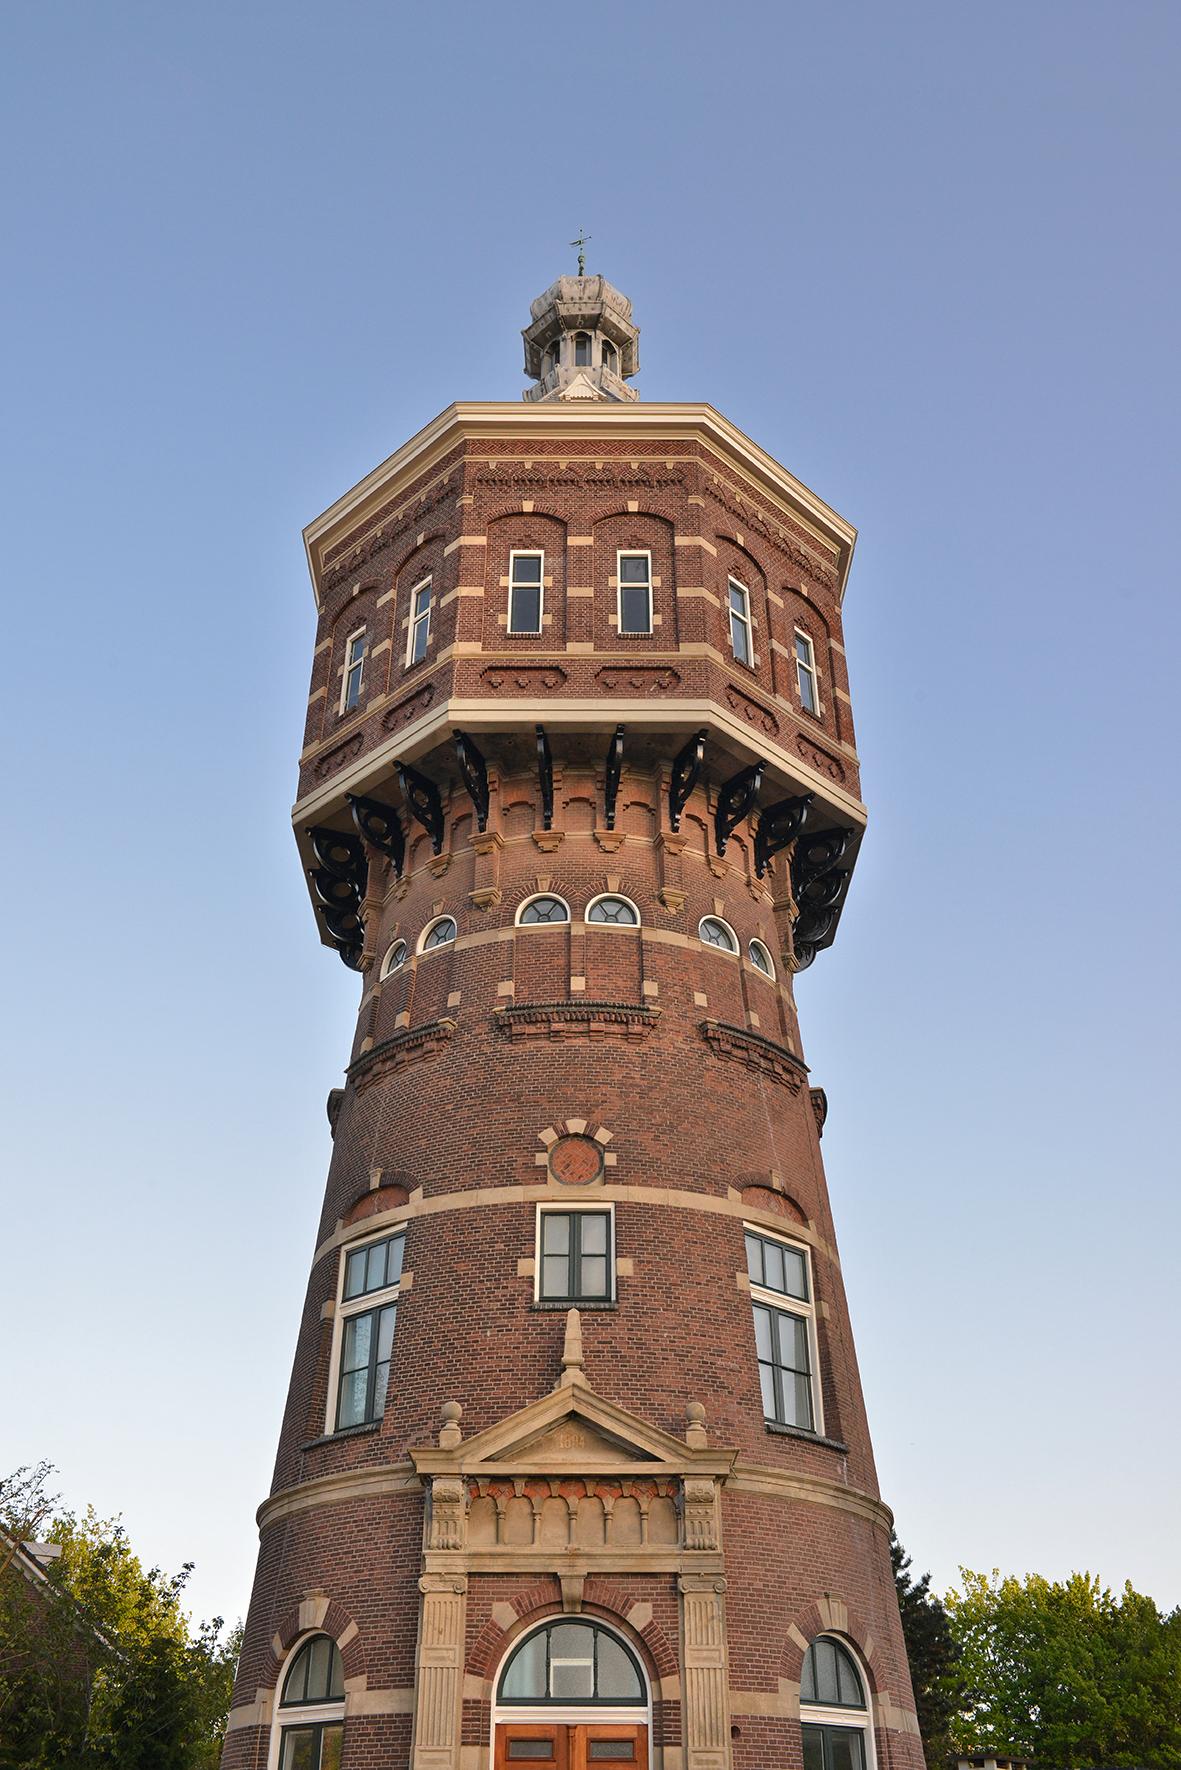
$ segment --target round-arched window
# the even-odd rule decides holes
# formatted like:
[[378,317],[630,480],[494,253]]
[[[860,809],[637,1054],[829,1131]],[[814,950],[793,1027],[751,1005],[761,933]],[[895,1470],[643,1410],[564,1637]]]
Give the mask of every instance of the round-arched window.
[[593,899],[586,909],[586,922],[612,926],[640,926],[640,917],[635,905],[630,900],[618,895],[606,894]]
[[739,950],[738,942],[732,930],[726,922],[716,917],[704,917],[699,924],[699,937],[704,943],[731,954],[737,954]]
[[583,1620],[561,1620],[547,1624],[524,1639],[511,1654],[501,1676],[498,1694],[500,1704],[609,1704],[613,1706],[643,1705],[646,1700],[645,1682],[637,1657],[617,1636],[597,1624]]
[[301,1645],[292,1660],[283,1685],[276,1722],[279,1729],[278,1770],[339,1770],[343,1738],[344,1686],[341,1652],[332,1637],[321,1634],[312,1636]]
[[577,332],[574,338],[574,360],[575,366],[591,366],[591,336],[585,332]]
[[617,372],[617,353],[613,344],[609,341],[603,340],[601,349],[603,367],[612,372]]
[[867,1770],[866,1738],[869,1716],[863,1680],[853,1656],[839,1640],[820,1635],[809,1645],[801,1670],[800,1699],[805,1770]]
[[457,930],[455,919],[449,916],[443,916],[430,923],[420,940],[420,952],[429,952],[455,941]]
[[568,923],[570,919],[569,908],[563,900],[553,895],[541,894],[526,901],[518,911],[517,920],[520,925]]
[[769,978],[774,978],[775,974],[774,964],[769,949],[760,940],[752,939],[748,945],[748,953],[750,961],[757,969]]
[[405,940],[397,940],[388,949],[381,964],[379,980],[383,980],[393,973],[402,968],[405,963],[407,955],[407,946]]

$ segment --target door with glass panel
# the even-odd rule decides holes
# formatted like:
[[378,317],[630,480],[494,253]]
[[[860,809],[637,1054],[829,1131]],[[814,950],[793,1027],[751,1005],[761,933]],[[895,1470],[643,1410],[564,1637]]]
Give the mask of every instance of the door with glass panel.
[[621,1770],[648,1770],[647,1684],[639,1661],[629,1646],[609,1629],[583,1618],[551,1621],[524,1638],[510,1654],[498,1682],[495,1733],[495,1770],[510,1770],[513,1765],[533,1766],[535,1770],[592,1770],[596,1766],[619,1766]]
[[500,1722],[496,1729],[495,1770],[510,1770],[517,1764],[528,1770],[592,1770],[596,1765],[617,1766],[622,1770],[647,1770],[648,1745],[646,1724],[553,1721],[549,1723]]

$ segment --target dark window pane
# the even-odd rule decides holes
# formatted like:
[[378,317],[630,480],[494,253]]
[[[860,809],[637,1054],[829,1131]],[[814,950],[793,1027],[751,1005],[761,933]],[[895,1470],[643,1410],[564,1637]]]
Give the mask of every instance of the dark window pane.
[[403,1266],[405,1246],[405,1235],[399,1235],[391,1239],[389,1246],[389,1255],[387,1265],[387,1283],[392,1284],[400,1282]]
[[317,1749],[318,1729],[314,1727],[283,1730],[280,1764],[281,1770],[318,1770],[317,1759]]
[[510,1760],[521,1761],[552,1761],[556,1759],[556,1740],[554,1736],[543,1738],[510,1738],[507,1743],[507,1756]]
[[580,333],[575,336],[575,366],[589,366],[591,361],[591,341],[589,335]]
[[768,1287],[782,1292],[784,1288],[783,1253],[782,1247],[777,1243],[766,1241],[764,1245],[764,1264],[766,1276],[765,1281]]
[[836,1651],[834,1643],[826,1639],[820,1639],[813,1643],[816,1672],[817,1701],[822,1704],[831,1704],[839,1701],[839,1686],[837,1674]]
[[591,1760],[635,1763],[635,1739],[599,1739],[589,1741],[589,1756]]
[[371,1246],[368,1251],[365,1286],[366,1292],[382,1288],[385,1283],[387,1243],[381,1242]]
[[347,1318],[345,1327],[342,1369],[348,1373],[368,1367],[372,1324],[372,1314],[365,1313]]
[[539,1700],[545,1697],[546,1663],[546,1635],[542,1631],[529,1637],[513,1655],[502,1678],[501,1695],[509,1700]]
[[429,582],[421,587],[416,593],[414,611],[416,616],[424,615],[429,608],[431,597],[431,586]]
[[825,1770],[824,1761],[824,1746],[823,1729],[805,1724],[802,1728],[804,1770]]
[[778,1311],[778,1327],[779,1361],[788,1369],[795,1372],[808,1372],[807,1338],[807,1325],[801,1318]]
[[515,633],[539,633],[541,629],[541,591],[539,587],[515,588],[512,592],[510,610],[510,629]]
[[364,1290],[366,1257],[364,1250],[347,1255],[344,1295],[347,1300],[360,1294]]
[[322,1732],[320,1762],[318,1770],[340,1770],[343,1736],[343,1725],[325,1726]]
[[342,1428],[363,1423],[365,1418],[365,1411],[368,1374],[367,1368],[358,1372],[342,1375],[338,1411],[338,1427]]
[[601,1699],[640,1702],[643,1698],[643,1693],[635,1666],[627,1652],[619,1642],[605,1633],[599,1633],[597,1645],[597,1696]]
[[751,660],[748,630],[744,622],[732,615],[731,620],[731,634],[732,650],[736,660],[748,665]]
[[748,1233],[745,1236],[745,1242],[749,1277],[753,1283],[764,1284],[762,1245],[761,1240],[755,1235]]
[[764,1306],[756,1305],[754,1309],[754,1318],[757,1355],[759,1359],[769,1361],[772,1356],[772,1312]]
[[801,1673],[800,1702],[813,1702],[817,1701],[813,1650],[811,1645],[805,1655]]
[[811,1400],[811,1385],[808,1376],[796,1375],[785,1379],[785,1389],[790,1385],[794,1400],[794,1415],[787,1423],[796,1425],[806,1430],[812,1430],[814,1423]]
[[827,1727],[825,1731],[828,1750],[829,1770],[864,1770],[864,1736],[860,1730]]
[[864,1698],[859,1677],[850,1656],[842,1649],[838,1649],[838,1678],[840,1703],[845,1706],[858,1707],[864,1706]]
[[542,572],[542,556],[538,554],[522,554],[515,557],[513,562],[512,577],[514,585],[540,585]]
[[650,596],[647,588],[634,588],[622,587],[620,594],[620,630],[627,634],[646,634],[651,631]]
[[620,579],[623,584],[638,584],[647,585],[649,580],[649,560],[647,555],[632,554],[620,556]]
[[306,1644],[297,1654],[290,1668],[284,1686],[282,1701],[282,1706],[291,1706],[305,1700],[309,1657],[308,1648]]

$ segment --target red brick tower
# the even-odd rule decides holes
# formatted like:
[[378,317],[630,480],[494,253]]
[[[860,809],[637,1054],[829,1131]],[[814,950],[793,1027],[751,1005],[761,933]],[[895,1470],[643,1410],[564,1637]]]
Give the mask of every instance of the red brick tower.
[[850,526],[709,405],[634,403],[638,337],[628,302],[600,277],[563,277],[532,306],[525,403],[453,404],[305,532],[320,619],[294,823],[323,938],[360,977],[362,998],[346,1084],[328,1097],[335,1142],[270,1498],[224,1760],[227,1770],[481,1770],[490,1765],[575,1770],[600,1762],[665,1770],[916,1770],[922,1759],[820,1150],[825,1096],[808,1085],[792,979],[832,937],[864,822],[841,635],[841,603],[855,535]]

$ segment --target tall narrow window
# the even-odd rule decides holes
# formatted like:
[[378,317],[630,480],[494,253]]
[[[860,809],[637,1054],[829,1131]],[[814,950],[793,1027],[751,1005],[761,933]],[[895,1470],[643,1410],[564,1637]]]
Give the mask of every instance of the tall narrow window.
[[749,592],[743,584],[731,577],[728,581],[728,595],[730,638],[733,655],[738,662],[751,667],[753,661],[753,648]]
[[652,633],[652,599],[651,558],[648,552],[619,552],[617,556],[618,576],[618,624],[620,634],[645,635]]
[[405,1243],[404,1231],[346,1252],[344,1257],[339,1311],[340,1321],[339,1375],[335,1424],[336,1430],[380,1420],[384,1412]]
[[610,341],[603,339],[601,347],[601,356],[603,368],[613,373],[618,373],[618,355],[615,347]]
[[561,340],[559,335],[549,347],[547,363],[550,371],[556,370],[560,367],[561,355]]
[[609,1301],[612,1296],[612,1213],[608,1210],[553,1210],[539,1209],[538,1299],[542,1301],[575,1303],[593,1301]]
[[819,700],[813,643],[810,637],[797,629],[795,633],[795,648],[797,683],[801,705],[806,710],[814,714],[819,711]]
[[870,1721],[863,1680],[851,1653],[837,1639],[821,1636],[812,1641],[804,1658],[800,1686],[800,1709],[805,1770],[866,1770],[865,1740]]
[[508,631],[512,634],[541,634],[543,625],[543,585],[544,555],[542,551],[518,552],[510,553],[510,570]]
[[589,367],[591,363],[591,336],[585,332],[575,333],[574,346],[574,362],[576,367],[584,366]]
[[429,576],[411,590],[407,658],[407,664],[411,665],[419,662],[425,657],[430,637],[432,592],[432,581]]
[[341,713],[353,710],[359,705],[362,693],[367,645],[367,634],[365,629],[360,629],[350,635],[346,642],[341,697]]
[[345,1692],[341,1656],[337,1643],[326,1635],[314,1635],[303,1643],[293,1658],[283,1686],[277,1719],[279,1726],[278,1770],[338,1770],[341,1760]]
[[747,1228],[745,1240],[764,1413],[766,1420],[808,1431],[820,1430],[813,1378],[813,1306],[807,1253],[803,1248]]

